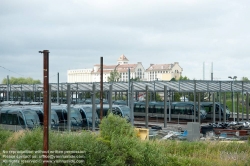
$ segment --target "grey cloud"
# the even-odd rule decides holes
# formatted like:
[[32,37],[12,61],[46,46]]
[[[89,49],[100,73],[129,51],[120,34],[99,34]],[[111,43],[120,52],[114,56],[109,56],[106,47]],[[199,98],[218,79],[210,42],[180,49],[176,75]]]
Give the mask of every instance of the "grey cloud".
[[[50,50],[50,67],[51,75],[55,75],[59,71],[63,82],[66,82],[66,73],[68,69],[85,68],[89,68],[98,63],[101,56],[104,56],[104,63],[109,64],[115,64],[117,59],[121,54],[125,54],[131,63],[142,62],[146,69],[150,63],[168,63],[179,62],[183,69],[183,74],[190,78],[202,79],[202,64],[205,60],[207,63],[214,62],[214,71],[217,78],[226,79],[227,73],[233,73],[236,75],[250,77],[247,71],[247,60],[249,51],[249,28],[248,15],[250,14],[248,9],[249,1],[218,1],[214,0],[208,1],[198,1],[194,0],[188,1],[88,1],[66,1],[68,0],[45,1],[37,0],[32,2],[28,0],[14,1],[4,0],[0,2],[0,56],[1,60],[0,65],[29,76],[42,79],[41,71],[42,63],[42,55],[37,54],[39,50],[47,49]],[[0,80],[11,73],[0,67]],[[55,76],[53,76],[50,81],[56,81]],[[234,71],[230,66],[235,66]]]

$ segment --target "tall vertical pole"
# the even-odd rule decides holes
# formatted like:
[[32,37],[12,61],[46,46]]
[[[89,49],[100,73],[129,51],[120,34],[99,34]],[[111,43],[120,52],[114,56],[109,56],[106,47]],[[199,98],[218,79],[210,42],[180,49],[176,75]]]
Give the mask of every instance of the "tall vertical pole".
[[213,122],[214,124],[216,120],[215,115],[215,108],[216,110],[215,106],[216,108],[215,101],[215,91],[213,94]]
[[43,99],[44,107],[43,105],[44,111],[44,119],[43,124],[44,122],[43,135],[43,153],[44,157],[43,160],[43,164],[44,166],[48,166],[48,158],[49,142],[49,137],[48,124],[48,120],[49,102],[49,51],[47,50],[42,50],[44,51],[39,51],[39,53],[43,53],[44,61],[43,66],[43,77],[44,75],[43,82]]
[[57,74],[57,104],[59,104],[59,71]]
[[224,92],[223,105],[224,106],[223,111],[223,121],[225,124],[226,120],[227,115],[225,114],[227,114],[226,109],[226,92]]
[[64,97],[63,92],[63,84],[61,84],[61,104],[63,104],[63,95]]
[[168,127],[167,126],[167,87],[165,84],[164,89],[164,128]]
[[244,90],[243,92],[244,86],[244,82],[242,80],[242,122],[244,119]]
[[51,127],[51,91],[52,85],[49,85],[49,96],[48,94],[49,98],[49,101],[48,99],[49,103],[48,106],[49,104],[48,111],[48,127],[50,131]]
[[131,108],[130,111],[131,109],[131,114],[130,118],[131,122],[131,125],[134,126],[134,96],[133,98],[134,90],[133,84],[132,82],[131,89],[131,100],[130,104]]
[[221,111],[222,107],[221,109],[221,81],[219,82],[220,84],[219,83],[220,87],[219,98],[219,122],[221,122],[221,113],[222,115]]
[[211,68],[211,81],[213,81],[213,63],[212,61]]
[[200,112],[201,108],[200,105],[201,94],[199,92],[198,94],[198,122],[201,123]]
[[112,87],[113,89],[112,85],[113,84],[109,85],[109,99],[108,97],[109,105],[109,109],[111,112],[112,108]]
[[232,86],[233,92],[232,102],[233,112],[233,117],[235,123],[235,115],[234,114],[235,110],[234,97],[234,78],[233,80],[233,88]]
[[195,123],[196,121],[196,80],[194,80],[194,104],[193,117]]
[[246,96],[247,94],[246,99],[246,121],[249,121],[249,94],[247,91]]
[[22,83],[20,89],[21,87],[21,97],[20,101],[23,101],[23,94],[22,87]]
[[[76,96],[76,105],[78,102],[79,95],[78,88],[79,90],[78,86],[78,83],[76,83],[77,87],[76,94],[75,98]],[[73,99],[73,94],[72,97]]]
[[125,95],[127,96],[126,99],[126,103],[129,108],[129,100],[128,102],[129,98],[129,90],[127,90]]
[[205,80],[205,62],[203,62],[203,80]]
[[169,92],[167,87],[168,94],[169,106],[168,105],[169,109],[168,108],[169,112],[169,115],[168,113],[169,117],[169,122],[171,122],[171,115],[172,111],[171,106],[171,92],[169,88]]
[[233,86],[233,82],[231,82],[231,93],[232,91],[231,95],[232,105],[231,110],[232,108],[232,114],[231,115],[234,119],[234,99]]
[[130,68],[128,68],[128,96],[127,94],[128,99],[127,102],[128,100],[128,105],[130,108],[131,110],[130,99],[130,95],[131,91],[130,84]]
[[7,99],[5,100],[9,101],[9,75],[7,75]]
[[[102,120],[103,114],[103,57],[100,57],[100,120]],[[93,102],[95,102],[94,100]]]
[[96,101],[95,94],[96,88],[95,83],[93,83],[92,90],[92,131],[95,131],[95,122],[96,116],[95,118],[96,114],[96,108],[95,99]]
[[12,93],[14,93],[11,88],[11,83],[9,86],[9,90],[10,94],[8,94],[12,97],[12,101],[14,101],[14,94]]
[[[36,100],[35,93],[35,84],[33,84],[33,99],[34,103],[36,101],[35,98]],[[13,100],[14,98],[13,93],[12,95]]]
[[155,79],[154,82],[154,87],[153,98],[154,96],[153,101],[156,101],[155,90]]
[[145,116],[146,122],[146,128],[148,128],[148,119],[149,121],[148,116],[148,104],[149,106],[148,102],[149,104],[148,97],[148,85],[146,85],[146,100],[145,107],[145,111],[146,115],[145,113],[146,118]]
[[70,133],[71,129],[71,113],[70,102],[71,104],[70,100],[71,96],[70,89],[71,88],[70,84],[67,84],[67,129]]
[[236,103],[237,117],[237,125],[239,122],[239,93],[236,93]]

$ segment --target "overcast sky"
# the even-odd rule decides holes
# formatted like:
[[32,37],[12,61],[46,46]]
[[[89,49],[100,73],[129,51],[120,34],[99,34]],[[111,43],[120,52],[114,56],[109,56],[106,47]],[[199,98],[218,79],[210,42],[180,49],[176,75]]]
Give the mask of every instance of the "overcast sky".
[[96,64],[100,64],[100,57],[103,57],[104,64],[109,65],[116,64],[119,56],[123,54],[129,59],[129,63],[142,62],[145,69],[151,64],[167,64],[178,62],[183,69],[182,75],[192,79],[203,80],[203,65],[205,61],[205,79],[210,80],[211,67],[213,62],[214,80],[228,80],[228,76],[237,76],[239,81],[244,77],[250,78],[250,55],[250,31],[250,0],[151,0],[98,0],[1,0],[0,5],[0,82],[9,75],[9,77],[30,77],[43,81],[43,55],[37,51],[49,50],[49,64],[50,76],[49,81],[53,83],[57,82],[57,73],[60,73],[60,82],[67,82],[67,69],[78,69],[91,68]]

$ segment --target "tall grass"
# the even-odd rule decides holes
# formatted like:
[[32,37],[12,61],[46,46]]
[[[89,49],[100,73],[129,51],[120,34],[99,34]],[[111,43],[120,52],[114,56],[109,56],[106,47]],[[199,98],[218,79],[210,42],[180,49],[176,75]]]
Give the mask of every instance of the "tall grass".
[[12,132],[4,130],[0,127],[0,150],[2,151],[4,147],[5,144],[12,134]]
[[[213,165],[218,166],[230,165],[228,166],[241,165],[247,166],[250,162],[250,139],[248,143],[239,143],[235,142],[229,143],[225,143],[214,141],[195,142],[164,140],[149,140],[143,141],[138,138],[133,127],[122,118],[111,114],[107,118],[103,118],[100,128],[100,132],[99,134],[87,131],[77,132],[56,132],[50,131],[49,136],[49,147],[50,151],[72,151],[71,155],[75,155],[73,151],[82,151],[82,159],[85,162],[77,165],[91,166],[100,165],[106,166],[119,165],[142,166],[146,165],[159,166],[164,166],[168,165],[177,166],[185,166],[187,165],[198,166],[202,165],[207,166]],[[18,133],[13,133],[1,130],[0,134],[1,142],[1,151],[10,149],[15,150],[26,150],[37,151],[43,149],[43,131],[41,128],[37,128],[31,131],[26,131]],[[64,164],[60,163],[59,166],[68,165],[76,165],[74,164]],[[29,164],[32,165],[43,165],[41,164]]]

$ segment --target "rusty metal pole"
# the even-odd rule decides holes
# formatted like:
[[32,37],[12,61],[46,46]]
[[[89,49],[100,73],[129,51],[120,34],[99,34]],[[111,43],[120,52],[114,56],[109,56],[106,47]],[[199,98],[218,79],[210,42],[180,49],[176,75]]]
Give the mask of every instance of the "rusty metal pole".
[[100,57],[100,120],[102,120],[103,112],[103,57]]
[[48,158],[49,142],[49,135],[48,124],[48,120],[49,102],[49,51],[47,50],[42,50],[44,51],[39,51],[39,53],[43,53],[43,58],[44,56],[43,62],[44,60],[43,64],[44,68],[43,69],[44,80],[43,85],[44,90],[43,91],[44,112],[44,119],[43,124],[44,122],[43,135],[43,153],[44,157],[43,160],[43,164],[44,166],[48,166]]

